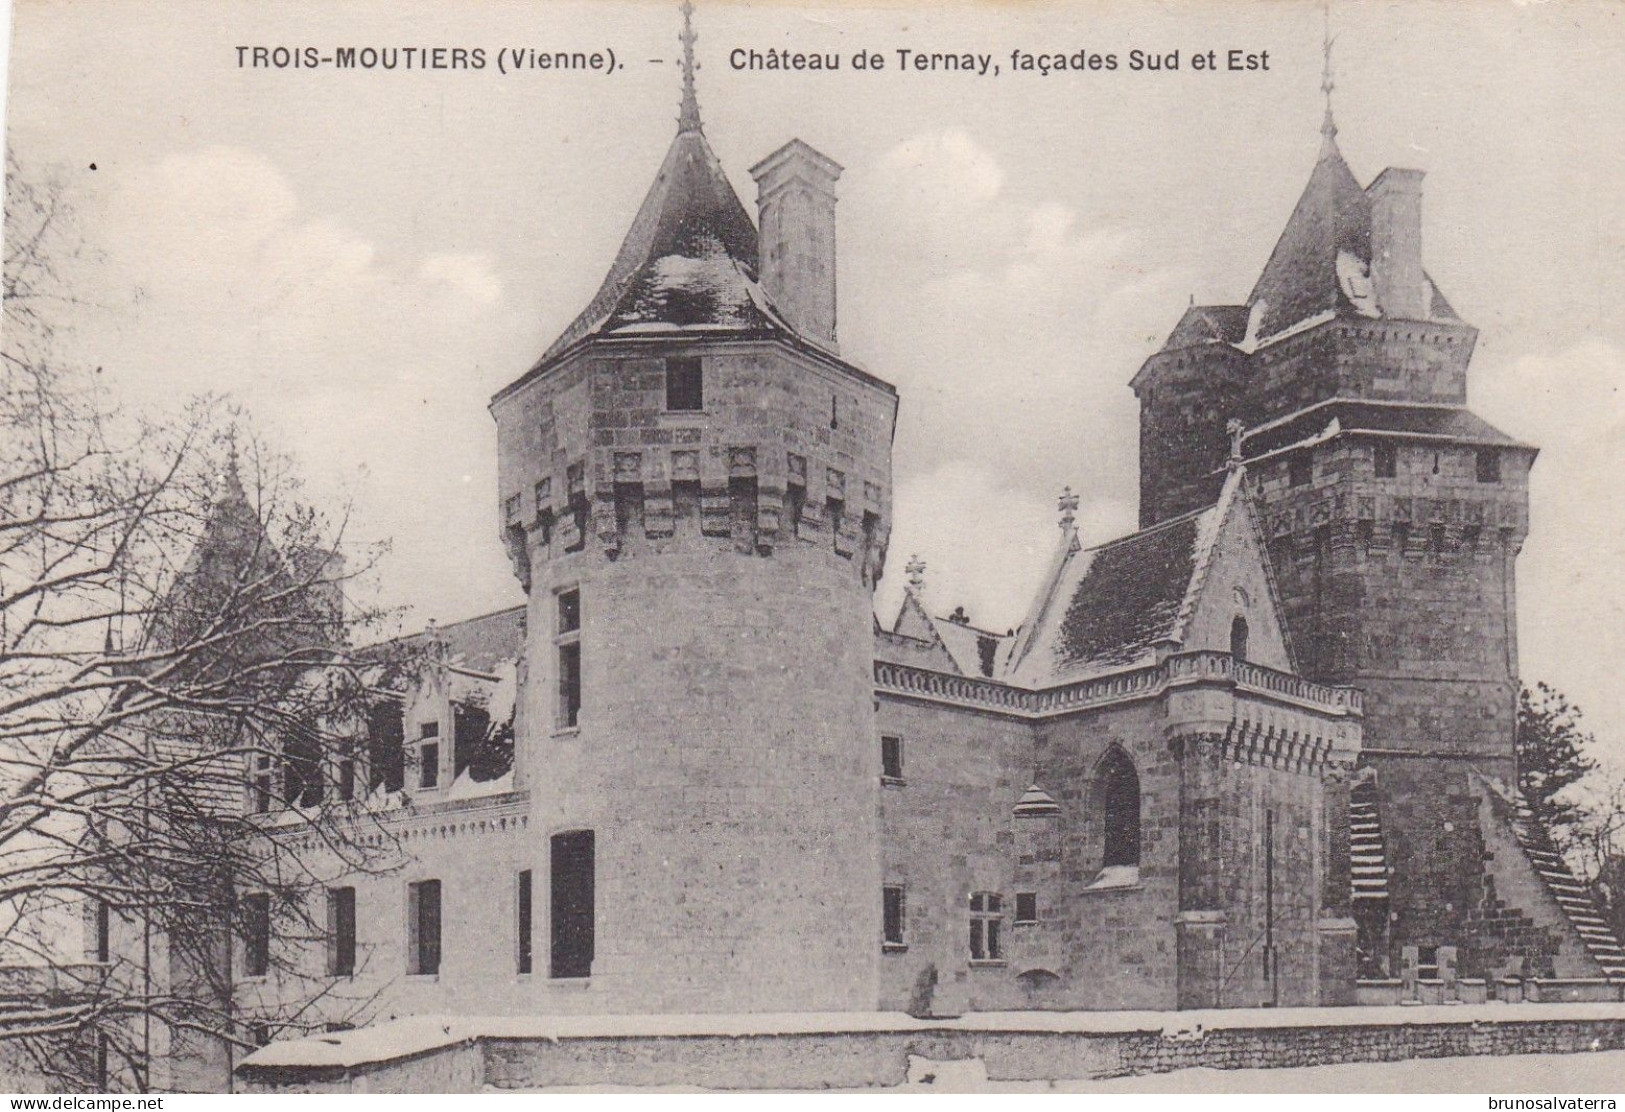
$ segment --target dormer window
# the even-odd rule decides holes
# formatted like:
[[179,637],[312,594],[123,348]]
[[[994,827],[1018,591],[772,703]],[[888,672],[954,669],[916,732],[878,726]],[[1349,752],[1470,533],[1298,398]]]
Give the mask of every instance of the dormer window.
[[439,721],[429,721],[421,724],[420,729],[419,754],[420,762],[420,788],[431,789],[438,786],[440,757],[439,732]]
[[697,357],[673,357],[665,360],[666,410],[672,412],[694,412],[703,410],[704,400],[702,361]]

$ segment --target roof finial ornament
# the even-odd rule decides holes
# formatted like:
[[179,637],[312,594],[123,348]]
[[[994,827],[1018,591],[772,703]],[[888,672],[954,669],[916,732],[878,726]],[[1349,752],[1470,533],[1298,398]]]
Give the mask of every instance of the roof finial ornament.
[[923,591],[925,575],[927,564],[915,553],[905,567],[909,591],[917,595]]
[[1060,515],[1059,526],[1063,532],[1071,530],[1076,520],[1076,514],[1080,503],[1079,496],[1071,491],[1070,486],[1065,486],[1058,500],[1058,508]]
[[1229,467],[1234,468],[1240,465],[1243,459],[1242,444],[1245,432],[1245,425],[1240,419],[1232,417],[1227,421],[1226,429],[1229,440],[1229,453],[1227,463]]
[[693,46],[697,37],[692,25],[693,3],[689,0],[684,0],[681,9],[683,17],[683,29],[678,38],[683,46],[683,55],[681,63],[683,88],[679,120],[679,133],[698,132],[703,130],[700,118],[695,86],[695,73],[697,66],[694,59]]
[[236,423],[232,422],[223,434],[227,444],[227,457],[225,470],[222,476],[223,494],[227,497],[244,497],[244,492],[240,476],[239,455]]
[[1323,71],[1321,87],[1325,101],[1324,114],[1321,130],[1323,137],[1322,152],[1323,156],[1335,148],[1335,139],[1337,132],[1332,109],[1332,94],[1335,84],[1333,77],[1332,54],[1335,38],[1331,33],[1330,0],[1324,0],[1323,63]]

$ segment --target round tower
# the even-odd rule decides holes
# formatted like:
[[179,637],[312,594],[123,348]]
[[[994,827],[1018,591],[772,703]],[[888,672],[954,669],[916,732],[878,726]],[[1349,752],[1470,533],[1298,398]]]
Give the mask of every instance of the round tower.
[[[678,134],[597,296],[530,372],[495,396],[504,539],[530,602],[519,714],[516,788],[528,792],[533,850],[535,979],[547,982],[538,1011],[758,1011],[871,1009],[876,1006],[881,904],[878,835],[878,738],[874,715],[872,589],[882,570],[890,521],[890,449],[897,404],[895,390],[837,355],[833,316],[835,163],[795,141],[761,163],[763,243],[704,137],[692,90],[692,35],[685,22],[685,88]],[[763,259],[776,260],[771,283],[758,280]]]

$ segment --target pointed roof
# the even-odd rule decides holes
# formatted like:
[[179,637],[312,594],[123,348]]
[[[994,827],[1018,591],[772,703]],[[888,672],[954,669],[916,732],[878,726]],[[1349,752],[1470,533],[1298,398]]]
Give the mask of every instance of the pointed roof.
[[1159,646],[1182,643],[1223,525],[1234,507],[1244,502],[1241,485],[1244,468],[1232,468],[1216,503],[1133,534],[1086,550],[1064,542],[1060,561],[1040,592],[1035,611],[1021,631],[1010,662],[1008,678],[1024,686],[1041,687],[1157,663]]
[[683,33],[683,88],[676,136],[604,280],[592,300],[542,356],[537,366],[549,363],[585,339],[597,335],[680,330],[795,332],[771,306],[758,283],[758,240],[756,227],[705,137],[694,86],[692,7],[685,3]]

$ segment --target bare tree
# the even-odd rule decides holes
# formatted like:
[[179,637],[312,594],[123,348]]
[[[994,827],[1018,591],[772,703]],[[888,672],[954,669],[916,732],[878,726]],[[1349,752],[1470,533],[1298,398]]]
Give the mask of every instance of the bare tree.
[[[235,1048],[279,1031],[349,1020],[368,1002],[343,999],[319,954],[329,928],[319,894],[340,875],[391,866],[393,849],[366,802],[363,734],[379,653],[362,662],[352,646],[382,615],[358,604],[355,586],[378,554],[346,544],[343,519],[332,520],[304,505],[292,466],[253,435],[244,416],[214,398],[158,420],[141,419],[110,407],[93,372],[64,363],[58,342],[78,307],[62,269],[79,247],[62,189],[30,180],[8,155],[0,396],[0,962],[12,983],[0,995],[0,1047],[28,1053],[49,1077],[82,1086],[152,1087],[154,1058],[190,1059],[223,1080]],[[239,982],[244,954],[278,989],[249,1004]]]

